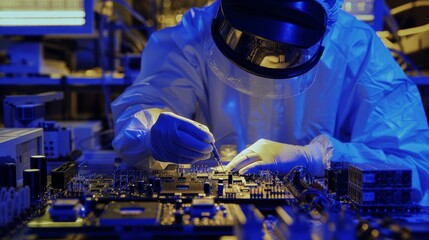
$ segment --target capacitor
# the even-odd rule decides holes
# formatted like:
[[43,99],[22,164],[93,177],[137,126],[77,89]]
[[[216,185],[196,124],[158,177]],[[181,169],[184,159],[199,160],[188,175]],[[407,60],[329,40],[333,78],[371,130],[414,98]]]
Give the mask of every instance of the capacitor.
[[144,194],[145,192],[145,181],[138,181],[137,184],[137,190],[139,194]]
[[38,169],[25,169],[23,173],[23,180],[24,186],[29,186],[30,192],[30,199],[31,201],[40,200],[41,188],[40,174],[40,170]]
[[128,186],[128,190],[130,194],[134,194],[135,192],[135,184],[130,183]]
[[229,185],[233,184],[233,176],[231,171],[229,174],[228,172],[228,183]]
[[217,193],[219,197],[224,195],[223,194],[224,187],[223,183],[219,183],[218,185],[218,189]]
[[16,164],[14,163],[4,163],[0,164],[0,188],[1,186],[6,187],[16,187]]
[[159,193],[161,190],[162,185],[161,178],[155,178],[154,184],[155,183],[153,188],[154,188],[155,191]]
[[175,204],[175,209],[180,209],[182,207],[182,203],[183,203],[181,199],[176,199]]
[[153,195],[153,191],[152,184],[148,184],[146,187],[146,192],[148,197],[151,197]]
[[150,176],[149,179],[149,184],[152,184],[153,187],[155,184],[155,176]]
[[182,224],[183,220],[183,212],[184,214],[183,210],[178,209],[178,210],[175,211],[174,216],[174,220],[175,224],[180,225]]
[[210,195],[211,187],[209,182],[204,182],[203,187],[204,193],[208,196]]
[[32,155],[30,158],[30,168],[33,169],[39,169],[40,171],[40,175],[41,189],[42,191],[46,191],[47,185],[47,161],[45,156],[43,155]]

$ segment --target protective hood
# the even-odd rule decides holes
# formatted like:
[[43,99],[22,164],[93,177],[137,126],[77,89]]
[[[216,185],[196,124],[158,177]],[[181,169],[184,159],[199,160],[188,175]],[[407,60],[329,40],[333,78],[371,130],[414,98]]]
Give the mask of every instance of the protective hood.
[[[212,41],[208,41],[207,57],[210,70],[220,79],[230,86],[241,92],[257,97],[268,98],[283,98],[292,97],[303,92],[310,87],[317,70],[316,66],[322,55],[324,48],[321,44],[326,30],[326,11],[322,5],[316,1],[286,1],[268,0],[263,4],[256,0],[222,0],[218,12],[212,23],[211,30]],[[215,45],[211,44],[214,40]]]

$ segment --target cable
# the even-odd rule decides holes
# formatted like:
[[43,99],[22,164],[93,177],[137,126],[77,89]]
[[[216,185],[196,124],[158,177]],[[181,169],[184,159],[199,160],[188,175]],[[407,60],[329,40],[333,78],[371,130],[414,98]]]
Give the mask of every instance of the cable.
[[313,176],[311,174],[307,169],[300,165],[293,167],[285,176],[284,178],[288,180],[289,182],[290,180],[289,178],[294,172],[303,170],[307,175],[307,177],[310,181],[309,185],[312,185],[314,182]]

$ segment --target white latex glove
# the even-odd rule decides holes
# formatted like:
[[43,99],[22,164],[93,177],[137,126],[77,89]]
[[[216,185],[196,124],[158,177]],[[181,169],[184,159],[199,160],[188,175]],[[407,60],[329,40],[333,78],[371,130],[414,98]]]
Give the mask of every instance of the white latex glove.
[[285,56],[283,55],[277,56],[273,56],[269,55],[264,57],[260,64],[260,66],[268,68],[279,69],[283,69],[287,67],[287,63],[283,62],[285,61]]
[[316,141],[304,146],[300,146],[280,143],[264,139],[260,139],[252,145],[237,155],[226,167],[226,171],[239,171],[240,174],[251,173],[256,173],[262,170],[268,170],[282,174],[286,174],[294,167],[299,165],[302,166],[308,170],[314,175],[321,175],[324,168],[322,158],[323,146]]

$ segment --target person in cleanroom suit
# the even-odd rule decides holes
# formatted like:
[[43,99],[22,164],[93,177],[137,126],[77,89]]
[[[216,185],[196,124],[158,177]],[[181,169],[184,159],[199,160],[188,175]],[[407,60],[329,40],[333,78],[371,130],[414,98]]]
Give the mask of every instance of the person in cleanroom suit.
[[177,26],[164,29],[152,34],[142,55],[141,72],[130,87],[111,104],[115,125],[115,137],[112,144],[117,153],[131,166],[152,167],[168,161],[183,164],[204,160],[204,164],[209,164],[213,146],[232,144],[241,152],[226,165],[226,170],[252,173],[266,169],[285,174],[299,164],[316,176],[322,176],[325,168],[333,162],[343,161],[356,163],[381,162],[406,165],[413,170],[412,186],[418,199],[429,199],[429,130],[418,88],[409,80],[369,25],[359,21],[341,10],[342,0],[282,0],[221,0],[202,8],[189,9]]

